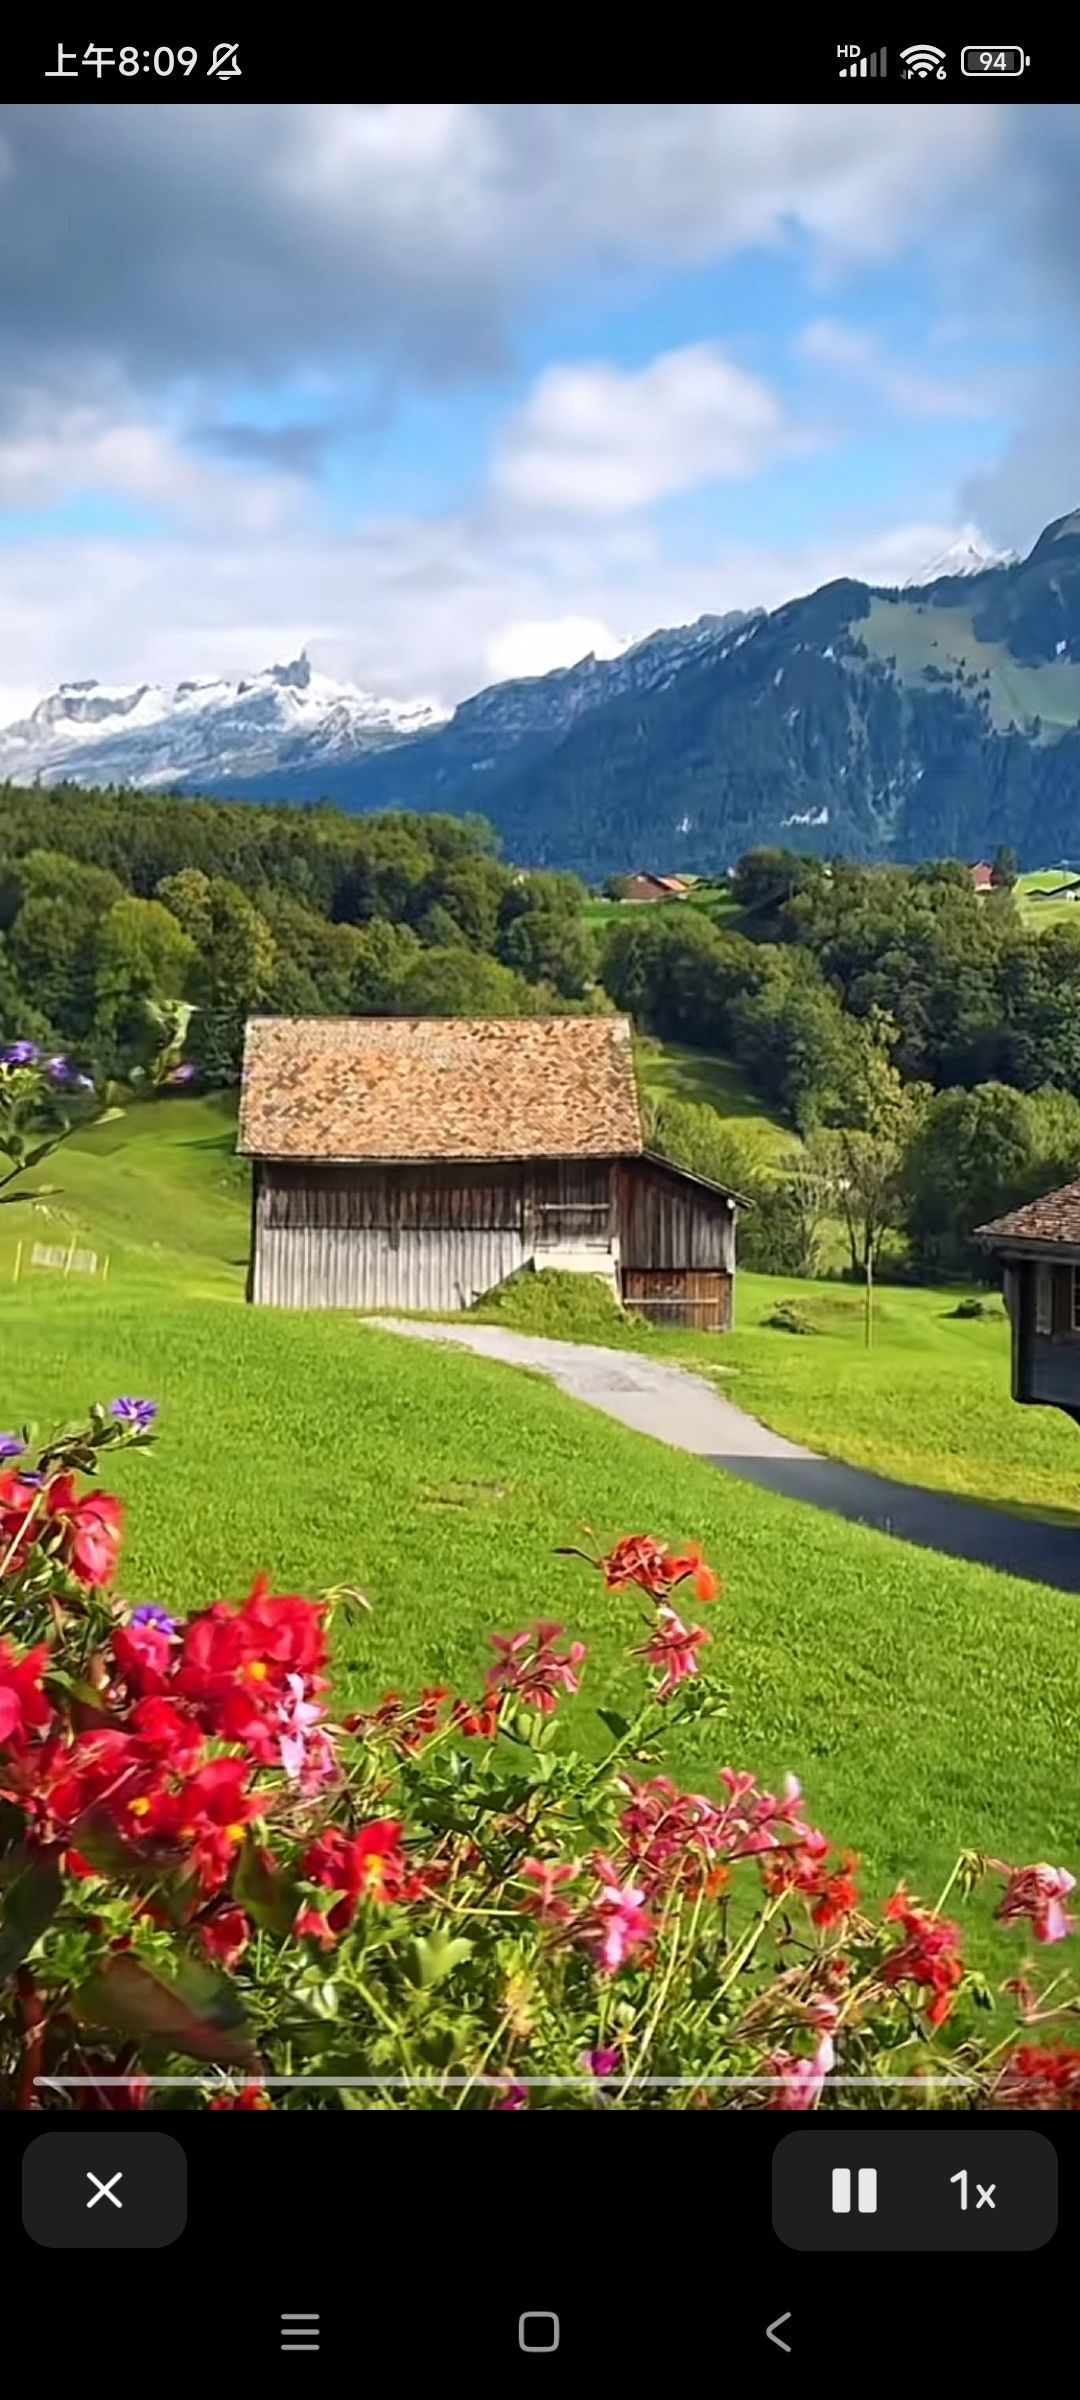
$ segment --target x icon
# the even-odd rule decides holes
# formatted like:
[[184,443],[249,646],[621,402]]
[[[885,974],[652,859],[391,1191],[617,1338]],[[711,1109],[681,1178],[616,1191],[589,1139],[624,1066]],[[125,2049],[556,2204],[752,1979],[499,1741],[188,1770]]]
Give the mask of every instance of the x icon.
[[116,2196],[113,2188],[122,2178],[122,2171],[117,2171],[106,2183],[89,2171],[87,2179],[96,2186],[94,2195],[86,2204],[88,2210],[92,2209],[101,2198],[107,2198],[113,2206],[119,2210],[123,2204]]
[[996,2206],[993,2197],[997,2185],[993,2183],[986,2187],[977,2184],[978,2197],[977,2208],[988,2206],[993,2210]]

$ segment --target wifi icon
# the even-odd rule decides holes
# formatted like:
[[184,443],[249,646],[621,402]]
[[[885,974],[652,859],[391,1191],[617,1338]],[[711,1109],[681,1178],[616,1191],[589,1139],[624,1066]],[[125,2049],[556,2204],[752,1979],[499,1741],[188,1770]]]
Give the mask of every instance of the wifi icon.
[[901,51],[900,56],[903,70],[907,79],[924,79],[932,76],[941,81],[945,76],[945,53],[943,49],[929,44],[910,45]]

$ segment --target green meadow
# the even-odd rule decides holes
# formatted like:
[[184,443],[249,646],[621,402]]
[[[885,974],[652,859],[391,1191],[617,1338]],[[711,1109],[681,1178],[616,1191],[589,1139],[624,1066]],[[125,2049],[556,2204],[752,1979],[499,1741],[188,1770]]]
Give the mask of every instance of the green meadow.
[[[593,1527],[602,1543],[636,1527],[700,1541],[726,1579],[725,1597],[710,1613],[710,1668],[727,1693],[727,1722],[673,1739],[665,1764],[700,1787],[727,1761],[802,1777],[816,1819],[863,1855],[868,1885],[881,1892],[900,1876],[932,1899],[963,1844],[1015,1859],[1073,1857],[1079,1832],[1067,1761],[1080,1728],[1080,1662],[1075,1599],[914,1549],[764,1493],[606,1420],[529,1373],[400,1339],[349,1316],[250,1311],[242,1301],[248,1203],[225,1105],[204,1101],[145,1107],[57,1158],[52,1218],[5,1208],[0,1271],[0,1424],[52,1420],[122,1391],[153,1396],[162,1404],[156,1449],[117,1461],[116,1483],[130,1507],[124,1595],[194,1604],[242,1592],[261,1569],[283,1590],[356,1585],[372,1605],[341,1624],[339,1678],[353,1702],[433,1680],[478,1689],[488,1632],[552,1613],[591,1645],[586,1686],[571,1710],[586,1743],[598,1738],[588,1701],[625,1705],[638,1679],[623,1653],[638,1631],[633,1605],[557,1549]],[[953,1425],[956,1476],[1000,1476],[1038,1414],[1009,1408],[1000,1326],[944,1322],[942,1294],[883,1294],[878,1339],[859,1384],[856,1329],[846,1319],[808,1339],[768,1332],[756,1320],[789,1287],[743,1278],[740,1331],[723,1344],[669,1335],[661,1346],[721,1370],[726,1388],[778,1424],[853,1456],[871,1418],[900,1471],[928,1468]],[[62,1226],[110,1258],[108,1279],[26,1267],[26,1245]],[[1060,1462],[1046,1454],[1047,1491],[1066,1492],[1069,1427],[1062,1430]],[[989,1960],[1021,1951],[993,1935],[981,1910],[975,1948]],[[891,1424],[920,1391],[923,1423]],[[839,1287],[820,1287],[815,1307],[853,1299]],[[25,1248],[19,1281],[12,1280],[19,1219]],[[831,1414],[845,1429],[824,1442]]]

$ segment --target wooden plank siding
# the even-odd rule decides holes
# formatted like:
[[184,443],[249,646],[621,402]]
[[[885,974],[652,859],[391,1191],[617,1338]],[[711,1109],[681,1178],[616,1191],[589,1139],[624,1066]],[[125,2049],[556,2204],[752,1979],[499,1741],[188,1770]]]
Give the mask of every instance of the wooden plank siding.
[[724,1271],[623,1269],[623,1296],[627,1306],[635,1309],[659,1326],[680,1325],[702,1331],[719,1332],[730,1330],[733,1319],[733,1278]]
[[569,1160],[480,1164],[333,1165],[316,1162],[257,1162],[254,1204],[254,1264],[250,1297],[258,1303],[282,1306],[459,1310],[524,1266],[542,1242],[547,1253],[589,1241],[608,1246],[613,1219],[611,1161]]
[[319,1161],[259,1159],[254,1163],[253,1256],[248,1296],[257,1303],[302,1308],[459,1310],[529,1263],[586,1268],[602,1274],[657,1320],[720,1329],[731,1324],[735,1244],[734,1210],[725,1195],[650,1158],[569,1158],[508,1161],[334,1163]]
[[733,1274],[735,1259],[735,1211],[723,1195],[649,1159],[621,1163],[617,1171],[620,1250],[623,1270],[698,1270]]

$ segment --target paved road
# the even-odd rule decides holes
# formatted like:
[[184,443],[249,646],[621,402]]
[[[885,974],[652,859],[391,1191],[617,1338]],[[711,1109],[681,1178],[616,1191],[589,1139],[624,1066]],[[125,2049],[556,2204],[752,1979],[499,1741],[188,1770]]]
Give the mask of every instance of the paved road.
[[822,1457],[770,1430],[715,1390],[703,1377],[638,1354],[520,1334],[500,1327],[379,1318],[378,1329],[463,1346],[479,1354],[545,1372],[568,1394],[600,1409],[627,1426],[702,1457],[781,1496],[794,1499],[930,1549],[1070,1591],[1080,1591],[1080,1532],[1033,1517],[1017,1516],[943,1493],[908,1485]]

